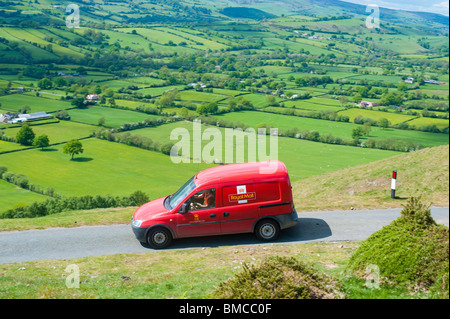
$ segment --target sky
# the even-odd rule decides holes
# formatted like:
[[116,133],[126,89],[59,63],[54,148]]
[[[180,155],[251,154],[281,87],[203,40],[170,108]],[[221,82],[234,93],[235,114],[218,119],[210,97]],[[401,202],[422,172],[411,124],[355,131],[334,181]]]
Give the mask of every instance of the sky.
[[379,7],[383,7],[393,9],[399,9],[409,11],[417,11],[438,13],[449,17],[449,0],[343,0],[343,1],[365,5],[372,4],[378,5]]

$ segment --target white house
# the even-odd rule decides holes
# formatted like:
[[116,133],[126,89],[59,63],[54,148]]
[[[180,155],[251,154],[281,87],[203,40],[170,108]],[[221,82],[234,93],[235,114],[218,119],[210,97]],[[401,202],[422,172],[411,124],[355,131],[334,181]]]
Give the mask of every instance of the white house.
[[9,123],[9,121],[13,119],[13,118],[17,116],[17,113],[13,113],[7,112],[8,113],[0,114],[0,123]]
[[378,104],[373,102],[367,101],[362,101],[357,105],[360,107],[373,107],[378,106]]
[[95,94],[90,94],[88,95],[84,98],[88,101],[99,101],[100,99],[99,95]]

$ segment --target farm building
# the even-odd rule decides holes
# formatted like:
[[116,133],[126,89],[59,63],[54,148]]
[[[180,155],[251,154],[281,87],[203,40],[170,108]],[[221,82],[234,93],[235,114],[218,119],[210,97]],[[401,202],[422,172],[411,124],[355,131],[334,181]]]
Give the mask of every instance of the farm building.
[[444,82],[440,82],[435,80],[429,79],[423,81],[426,83],[437,85],[441,85],[445,84]]
[[196,87],[199,86],[202,88],[206,88],[207,87],[204,83],[200,82],[196,83],[189,83],[188,86]]
[[362,101],[357,105],[360,107],[374,107],[378,106],[378,104],[373,102],[366,101]]
[[15,113],[7,112],[8,113],[0,114],[0,123],[9,123],[9,121],[16,117],[18,114],[19,113]]
[[99,95],[95,94],[89,94],[91,95],[87,95],[85,99],[88,101],[99,101],[100,99]]
[[[7,120],[2,122],[12,124],[25,122],[28,121],[43,119],[51,117],[51,115],[46,113],[47,112],[35,112],[37,113],[23,114],[18,114],[16,113],[12,115],[14,116],[9,116]],[[0,121],[2,117],[0,115]],[[4,115],[6,114],[2,114],[2,116]]]

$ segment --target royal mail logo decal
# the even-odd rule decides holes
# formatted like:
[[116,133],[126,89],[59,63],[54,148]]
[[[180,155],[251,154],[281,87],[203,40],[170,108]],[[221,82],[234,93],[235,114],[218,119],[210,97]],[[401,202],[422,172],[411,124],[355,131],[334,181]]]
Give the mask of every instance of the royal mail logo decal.
[[252,193],[238,194],[233,194],[229,195],[229,201],[231,202],[235,201],[248,200],[255,200],[256,198],[256,193],[254,192],[250,192]]
[[230,202],[247,203],[248,200],[255,200],[256,198],[256,193],[254,192],[247,192],[247,189],[245,185],[241,185],[243,186],[237,186],[236,189],[237,194],[230,194],[229,196],[229,200]]

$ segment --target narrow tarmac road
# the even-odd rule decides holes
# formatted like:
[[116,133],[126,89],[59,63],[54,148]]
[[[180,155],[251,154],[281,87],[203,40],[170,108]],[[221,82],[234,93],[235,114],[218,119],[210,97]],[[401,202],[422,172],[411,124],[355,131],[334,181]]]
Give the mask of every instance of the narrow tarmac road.
[[[123,253],[145,253],[156,251],[143,245],[136,240],[129,224],[102,226],[85,226],[73,228],[54,228],[39,230],[0,232],[0,264],[41,260],[66,259]],[[275,243],[287,243],[292,244],[316,242],[331,242],[364,240],[372,234],[400,216],[401,209],[387,209],[383,210],[338,211],[322,212],[299,212],[299,225],[283,231]],[[186,249],[190,248],[261,244],[252,234],[232,235],[194,238],[175,240],[169,249]],[[433,217],[437,223],[449,226],[449,207],[435,207],[431,209]]]

